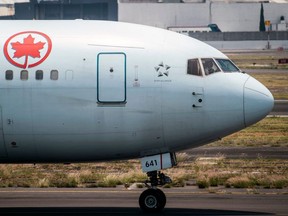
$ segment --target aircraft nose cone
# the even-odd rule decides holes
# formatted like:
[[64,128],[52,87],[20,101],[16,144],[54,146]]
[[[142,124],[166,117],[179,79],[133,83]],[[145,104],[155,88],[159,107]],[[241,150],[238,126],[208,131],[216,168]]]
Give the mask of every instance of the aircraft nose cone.
[[258,81],[252,77],[249,77],[244,86],[244,117],[245,125],[246,127],[255,123],[262,119],[268,114],[269,114],[272,109],[274,105],[274,99],[270,91],[262,84]]

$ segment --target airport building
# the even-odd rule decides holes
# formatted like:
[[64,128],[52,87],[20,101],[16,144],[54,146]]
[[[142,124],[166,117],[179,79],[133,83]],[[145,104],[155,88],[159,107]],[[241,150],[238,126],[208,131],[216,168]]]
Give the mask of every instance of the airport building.
[[[268,1],[248,0],[2,0],[0,7],[0,19],[21,19],[56,20],[60,19],[69,20],[73,19],[94,20],[110,20],[141,24],[167,29],[191,36],[207,42],[216,47],[222,49],[230,49],[238,43],[237,47],[247,48],[252,46],[257,49],[282,47],[288,50],[288,0],[272,0]],[[263,6],[263,13],[265,24],[266,32],[259,32],[261,8]],[[244,47],[242,41],[246,41]]]
[[[118,20],[121,21],[138,23],[167,29],[168,28],[177,26],[180,27],[200,27],[205,26],[206,28],[208,24],[217,24],[220,29],[225,32],[230,31],[259,31],[259,25],[261,2],[248,0],[237,1],[230,0],[226,1],[212,0],[171,0],[167,1],[157,0],[145,0],[140,1],[134,0],[120,0],[118,11],[119,13]],[[288,1],[280,0],[285,3],[279,3],[275,2],[263,3],[264,13],[265,20],[269,20],[274,30],[279,29],[283,29],[287,30],[287,21],[285,23],[285,29],[281,26],[280,22],[281,17],[287,20],[288,18]]]
[[22,19],[51,20],[57,20],[61,19],[66,20],[80,19],[91,20],[109,20],[118,21],[118,4],[117,0],[29,0],[2,0],[3,4],[0,4],[0,19]]
[[[50,20],[63,19],[116,20],[133,23],[143,24],[167,29],[174,28],[187,28],[191,31],[208,31],[205,29],[210,24],[216,24],[223,32],[248,31],[258,31],[260,14],[261,2],[253,0],[156,0],[62,0],[2,0],[0,6],[0,19],[46,19]],[[270,30],[277,31],[288,31],[288,0],[273,0],[263,2],[264,15],[265,19],[271,23]]]

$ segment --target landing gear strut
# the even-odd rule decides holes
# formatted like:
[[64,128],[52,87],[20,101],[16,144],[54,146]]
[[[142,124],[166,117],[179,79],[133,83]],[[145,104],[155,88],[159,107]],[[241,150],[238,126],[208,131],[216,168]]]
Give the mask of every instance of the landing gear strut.
[[164,193],[159,189],[156,187],[159,185],[163,185],[167,183],[171,183],[172,182],[170,178],[159,171],[160,172],[154,171],[147,172],[147,174],[149,179],[145,183],[148,188],[148,189],[143,192],[140,196],[139,201],[140,208],[145,212],[157,212],[162,211],[166,204],[166,197]]

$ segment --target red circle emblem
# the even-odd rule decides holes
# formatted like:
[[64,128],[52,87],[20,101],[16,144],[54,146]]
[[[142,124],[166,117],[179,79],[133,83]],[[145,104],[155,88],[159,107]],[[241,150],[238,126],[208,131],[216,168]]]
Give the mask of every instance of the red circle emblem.
[[4,45],[4,54],[7,60],[12,64],[17,67],[24,68],[31,68],[36,66],[44,62],[49,55],[52,49],[52,42],[50,38],[45,34],[41,32],[33,31],[25,31],[27,32],[22,32],[15,34],[8,38]]

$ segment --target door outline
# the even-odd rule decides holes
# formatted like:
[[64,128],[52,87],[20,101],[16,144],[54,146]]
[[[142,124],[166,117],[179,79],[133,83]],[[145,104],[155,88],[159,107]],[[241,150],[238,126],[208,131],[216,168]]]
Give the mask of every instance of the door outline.
[[5,144],[4,134],[3,125],[2,107],[0,107],[0,158],[4,158],[7,157],[7,150]]
[[[127,95],[126,82],[126,64],[127,58],[125,53],[121,52],[102,52],[97,55],[97,102],[103,104],[125,104],[127,99]],[[100,58],[102,54],[102,56],[113,55],[122,55],[124,58],[123,67],[124,65],[123,72],[123,82],[124,80],[123,87],[123,100],[101,100],[100,95],[100,71]]]

